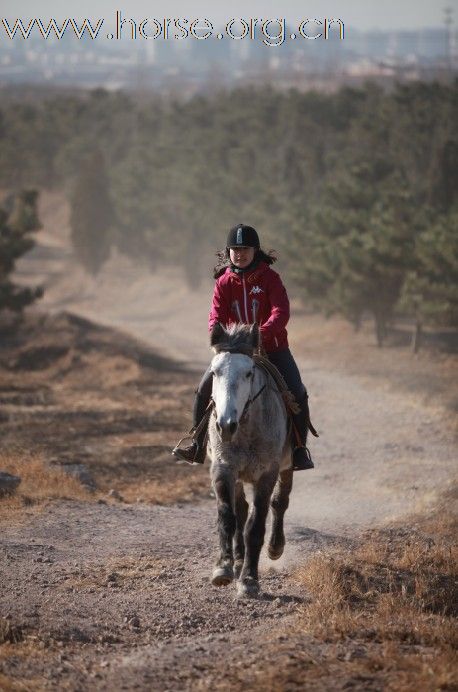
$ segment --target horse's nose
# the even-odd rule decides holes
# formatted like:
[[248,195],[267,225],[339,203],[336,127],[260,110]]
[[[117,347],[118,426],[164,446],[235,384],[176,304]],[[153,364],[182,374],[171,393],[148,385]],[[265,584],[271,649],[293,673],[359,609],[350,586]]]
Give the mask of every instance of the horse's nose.
[[216,422],[216,426],[219,433],[223,441],[229,441],[235,433],[237,429],[238,425],[237,421],[232,418],[219,418]]

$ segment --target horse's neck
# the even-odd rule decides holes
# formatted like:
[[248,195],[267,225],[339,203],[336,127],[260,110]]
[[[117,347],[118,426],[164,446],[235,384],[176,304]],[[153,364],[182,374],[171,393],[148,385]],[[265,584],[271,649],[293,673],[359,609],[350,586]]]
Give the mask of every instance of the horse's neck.
[[265,389],[259,396],[257,396],[263,386],[267,387],[268,383],[268,378],[267,374],[263,369],[256,365],[252,386],[251,394],[251,398],[257,397],[253,404],[254,405],[258,404],[262,408],[262,398],[266,393]]

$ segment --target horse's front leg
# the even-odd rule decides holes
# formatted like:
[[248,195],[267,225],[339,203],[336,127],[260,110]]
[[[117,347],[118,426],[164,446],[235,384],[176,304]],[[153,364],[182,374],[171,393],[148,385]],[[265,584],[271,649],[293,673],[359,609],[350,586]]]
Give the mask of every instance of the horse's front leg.
[[212,475],[212,482],[217,501],[218,521],[218,527],[220,546],[220,555],[212,575],[212,583],[217,586],[221,586],[229,584],[234,579],[233,566],[233,540],[236,527],[236,518],[234,509],[235,481],[233,474],[229,471],[216,468]]
[[280,472],[271,502],[272,512],[272,528],[268,548],[268,555],[273,560],[280,558],[283,553],[285,543],[284,528],[284,515],[289,504],[289,496],[292,488],[293,478],[293,469],[289,468]]
[[244,529],[248,514],[248,504],[245,497],[243,482],[237,481],[235,489],[235,500],[236,528],[234,542],[234,568],[235,578],[239,577],[242,569],[245,555]]
[[253,505],[249,516],[245,526],[244,536],[245,540],[245,556],[242,570],[237,587],[238,596],[254,596],[259,592],[258,573],[258,566],[260,553],[264,540],[266,520],[271,496],[277,478],[278,472],[274,471],[262,475],[254,487],[254,492]]

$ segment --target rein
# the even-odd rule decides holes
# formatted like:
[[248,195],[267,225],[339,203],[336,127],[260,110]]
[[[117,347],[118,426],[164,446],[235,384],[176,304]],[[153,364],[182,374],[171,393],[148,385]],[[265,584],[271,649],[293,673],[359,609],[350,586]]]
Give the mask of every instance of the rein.
[[244,422],[246,420],[248,413],[249,408],[260,395],[266,387],[266,384],[264,384],[257,393],[254,397],[248,399],[243,410],[242,414],[240,418],[240,422]]

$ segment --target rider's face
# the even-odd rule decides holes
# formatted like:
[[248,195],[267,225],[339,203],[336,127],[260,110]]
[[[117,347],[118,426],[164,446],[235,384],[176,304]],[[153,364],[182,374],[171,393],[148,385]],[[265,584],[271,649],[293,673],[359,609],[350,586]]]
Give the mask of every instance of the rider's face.
[[253,260],[255,252],[255,249],[251,247],[231,247],[230,250],[230,257],[231,261],[236,267],[240,268],[244,268],[248,266]]

